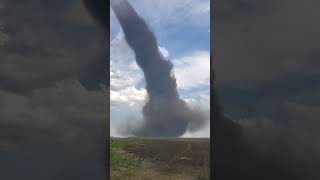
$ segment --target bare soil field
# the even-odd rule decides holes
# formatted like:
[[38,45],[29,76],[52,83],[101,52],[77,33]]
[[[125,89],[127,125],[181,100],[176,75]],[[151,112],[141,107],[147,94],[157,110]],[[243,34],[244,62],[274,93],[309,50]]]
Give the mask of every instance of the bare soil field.
[[111,167],[110,171],[112,180],[124,179],[155,180],[160,179],[171,180],[205,180],[210,179],[210,148],[210,143],[209,139],[191,139],[177,138],[173,139],[155,138],[111,138],[111,150],[110,154],[111,162]]

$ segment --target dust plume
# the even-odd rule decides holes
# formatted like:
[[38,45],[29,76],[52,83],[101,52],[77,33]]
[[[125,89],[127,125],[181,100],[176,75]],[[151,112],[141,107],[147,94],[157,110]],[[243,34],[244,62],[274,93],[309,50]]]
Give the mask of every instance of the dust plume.
[[178,94],[176,80],[172,73],[173,66],[170,61],[166,60],[159,51],[156,38],[145,22],[135,11],[129,3],[125,0],[115,1],[116,0],[111,0],[110,4],[123,29],[127,43],[134,50],[136,61],[138,65],[144,73],[148,98],[147,102],[143,108],[143,123],[141,127],[133,129],[131,133],[137,136],[152,136],[175,137],[183,135],[187,129],[191,131],[197,130],[203,126],[205,122],[205,118],[202,113],[192,110],[187,106],[186,102],[181,99]]

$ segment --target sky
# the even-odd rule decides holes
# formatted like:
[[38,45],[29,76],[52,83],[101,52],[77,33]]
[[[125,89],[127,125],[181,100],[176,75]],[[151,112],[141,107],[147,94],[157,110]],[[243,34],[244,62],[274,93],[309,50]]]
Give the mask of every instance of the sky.
[[[208,121],[206,127],[199,131],[191,133],[187,132],[184,137],[210,137],[209,113],[210,109],[210,0],[188,0],[184,1],[174,0],[162,0],[158,1],[138,0],[131,0],[130,2],[140,16],[144,18],[149,26],[156,35],[159,46],[159,50],[165,58],[173,63],[173,72],[177,81],[178,91],[181,97],[193,108],[197,108],[207,115]],[[142,108],[147,99],[144,81],[142,72],[135,62],[134,54],[125,41],[123,32],[116,18],[110,8],[110,106],[111,110],[110,117],[110,132],[111,136],[122,136],[117,130],[121,125],[134,122],[139,123],[142,119]]]

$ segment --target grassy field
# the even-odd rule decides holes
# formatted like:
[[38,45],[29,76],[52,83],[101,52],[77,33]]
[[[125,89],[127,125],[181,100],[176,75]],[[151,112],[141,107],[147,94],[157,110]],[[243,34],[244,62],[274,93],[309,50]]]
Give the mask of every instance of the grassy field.
[[137,180],[149,179],[155,180],[159,179],[170,180],[204,180],[209,179],[210,168],[209,165],[209,157],[210,153],[209,146],[209,139],[188,139],[178,138],[174,139],[150,138],[111,138],[110,146],[111,178],[113,180],[124,180],[128,179]]

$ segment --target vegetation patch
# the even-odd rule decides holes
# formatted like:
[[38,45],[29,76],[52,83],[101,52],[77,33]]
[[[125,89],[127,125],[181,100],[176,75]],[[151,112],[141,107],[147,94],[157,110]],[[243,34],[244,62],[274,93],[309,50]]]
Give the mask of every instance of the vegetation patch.
[[133,156],[126,152],[126,148],[129,144],[133,142],[132,139],[128,138],[114,138],[116,139],[111,139],[110,144],[110,155],[111,175],[111,179],[124,179],[131,176],[135,173],[136,169],[139,165],[139,163],[137,159]]

